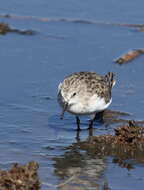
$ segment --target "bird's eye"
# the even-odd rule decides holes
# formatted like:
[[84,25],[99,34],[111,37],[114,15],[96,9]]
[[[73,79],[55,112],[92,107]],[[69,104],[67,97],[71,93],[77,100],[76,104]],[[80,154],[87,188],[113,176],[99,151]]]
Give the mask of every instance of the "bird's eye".
[[76,94],[76,92],[72,94],[72,96],[73,98]]

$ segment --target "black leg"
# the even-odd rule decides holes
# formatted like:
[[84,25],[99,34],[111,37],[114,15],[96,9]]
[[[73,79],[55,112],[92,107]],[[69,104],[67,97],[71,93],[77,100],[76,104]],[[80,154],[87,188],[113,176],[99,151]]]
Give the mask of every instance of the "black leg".
[[80,120],[78,116],[76,116],[77,129],[77,131],[78,131],[82,130],[80,128]]
[[100,120],[98,121],[103,122],[103,117],[104,111],[103,111],[96,113],[94,120]]
[[77,129],[76,136],[77,143],[80,142],[80,131],[78,130]]
[[90,120],[88,129],[92,129],[93,128],[93,124],[94,120],[92,120],[94,119]]
[[89,128],[89,138],[93,136],[93,128]]
[[97,115],[97,113],[96,113],[91,116],[91,120],[89,121],[89,125],[88,129],[92,129],[93,128],[93,124],[96,119]]
[[90,126],[88,131],[89,133],[88,139],[89,143],[92,143],[93,141],[93,128],[91,127]]

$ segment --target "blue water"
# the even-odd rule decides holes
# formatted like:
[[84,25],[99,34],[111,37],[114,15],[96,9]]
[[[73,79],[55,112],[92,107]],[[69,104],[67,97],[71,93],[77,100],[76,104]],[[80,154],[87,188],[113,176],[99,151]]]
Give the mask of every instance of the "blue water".
[[[6,14],[19,16],[19,18],[0,18],[0,22],[7,22],[12,28],[36,30],[36,34],[32,36],[21,35],[10,33],[4,36],[0,36],[0,44],[1,48],[0,55],[0,85],[1,89],[0,96],[0,152],[1,150],[0,164],[1,168],[5,169],[10,167],[12,163],[16,162],[23,163],[33,160],[37,161],[40,165],[39,174],[42,181],[54,185],[48,187],[43,184],[42,189],[57,189],[56,185],[63,182],[66,178],[76,174],[78,168],[80,174],[78,179],[74,181],[73,189],[89,189],[93,187],[98,188],[97,184],[106,179],[109,183],[110,189],[115,190],[128,189],[133,190],[138,189],[142,189],[144,184],[143,166],[137,160],[133,164],[134,168],[130,170],[123,168],[112,162],[112,157],[99,158],[95,155],[90,155],[78,149],[76,152],[72,150],[67,151],[67,148],[73,144],[76,140],[75,121],[72,115],[66,114],[65,118],[62,122],[59,118],[60,109],[56,99],[57,93],[57,87],[60,81],[67,75],[76,71],[95,71],[102,74],[112,71],[116,73],[117,82],[113,90],[113,102],[109,109],[116,110],[131,113],[131,119],[139,120],[143,120],[143,110],[144,106],[143,93],[144,93],[143,84],[144,57],[142,56],[125,65],[120,66],[115,64],[113,60],[133,48],[143,48],[143,43],[144,33],[134,28],[108,24],[109,23],[143,23],[144,12],[143,11],[144,2],[142,0],[132,1],[103,0],[98,2],[93,0],[87,1],[78,0],[68,1],[64,0],[60,1],[55,0],[51,1],[45,0],[30,0],[20,1],[16,0],[10,1],[6,0],[1,2],[0,11],[0,15]],[[110,131],[100,124],[95,127],[94,134],[106,134]],[[88,135],[87,130],[82,130],[80,137],[83,141],[87,139]],[[44,22],[40,18],[46,18],[53,19],[49,22]],[[83,122],[83,129],[87,126],[86,118]],[[33,18],[23,18],[23,16],[33,16]],[[75,20],[81,20],[82,22],[71,22]],[[72,162],[71,157],[77,158]],[[84,22],[90,20],[91,24]],[[71,185],[64,187],[69,189]],[[75,167],[71,169],[73,165],[74,161]],[[60,19],[66,19],[65,22]],[[101,166],[98,168],[93,166]],[[96,180],[96,184],[92,183]],[[62,171],[63,174],[58,174]]]

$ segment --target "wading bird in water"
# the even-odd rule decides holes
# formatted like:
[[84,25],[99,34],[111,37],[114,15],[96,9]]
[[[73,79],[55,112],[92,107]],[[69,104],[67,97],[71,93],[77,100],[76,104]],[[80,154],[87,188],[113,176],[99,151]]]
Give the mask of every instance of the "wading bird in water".
[[115,84],[114,75],[112,72],[108,72],[106,75],[102,76],[94,72],[76,72],[66,77],[63,82],[60,83],[58,87],[58,101],[60,105],[62,108],[61,119],[63,119],[65,110],[66,111],[76,116],[77,128],[77,130],[80,130],[80,121],[79,116],[84,115],[90,115],[91,121],[90,119],[89,128],[92,128],[94,119],[95,119],[97,113],[101,112],[104,110],[111,104],[112,100],[112,88]]

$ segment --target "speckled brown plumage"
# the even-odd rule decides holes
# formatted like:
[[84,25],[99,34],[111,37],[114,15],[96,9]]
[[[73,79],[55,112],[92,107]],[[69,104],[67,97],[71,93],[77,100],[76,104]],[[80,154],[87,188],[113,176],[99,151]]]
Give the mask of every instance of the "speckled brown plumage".
[[83,92],[86,92],[92,95],[95,94],[96,94],[99,96],[104,98],[107,104],[109,101],[111,97],[111,89],[113,85],[114,81],[113,77],[113,73],[108,73],[107,75],[103,76],[101,76],[97,74],[94,72],[76,72],[78,73],[73,73],[73,74],[66,77],[62,85],[63,90],[64,92],[68,92],[70,88],[74,88],[78,86],[80,86],[79,89],[80,91],[82,88]]
[[113,85],[114,87],[115,81],[113,78],[114,74],[110,72],[108,73],[104,76],[98,75],[97,73],[93,72],[78,72],[72,74],[68,76],[59,84],[58,91],[58,101],[62,109],[61,117],[59,118],[63,119],[64,113],[66,111],[75,115],[76,117],[77,126],[77,130],[80,130],[80,121],[79,116],[82,115],[88,115],[91,117],[91,121],[89,127],[90,128],[92,127],[94,119],[97,113],[103,111],[112,103],[111,92]]

